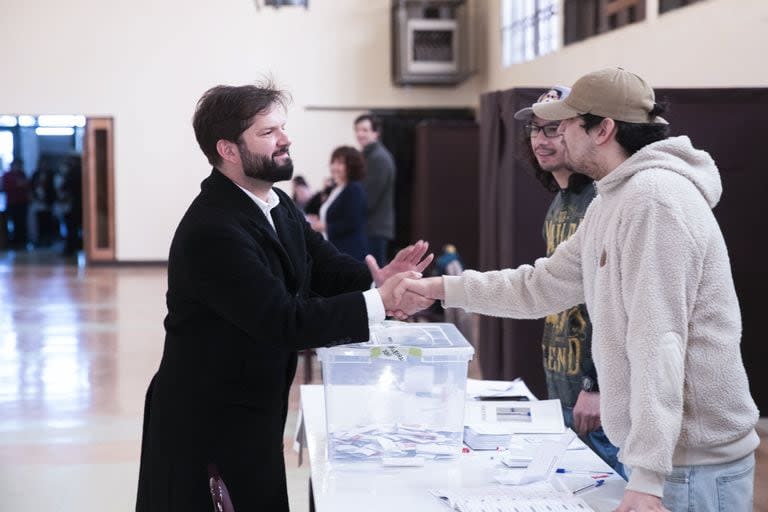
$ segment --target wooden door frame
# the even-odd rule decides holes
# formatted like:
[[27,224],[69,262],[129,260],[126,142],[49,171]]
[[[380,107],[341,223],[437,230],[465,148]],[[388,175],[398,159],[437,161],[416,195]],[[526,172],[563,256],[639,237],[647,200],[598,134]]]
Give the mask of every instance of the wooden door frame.
[[[87,117],[86,122],[83,152],[83,245],[87,263],[99,263],[114,262],[116,258],[114,172],[113,119],[109,117]],[[105,132],[105,147],[98,147],[96,141],[97,132]]]

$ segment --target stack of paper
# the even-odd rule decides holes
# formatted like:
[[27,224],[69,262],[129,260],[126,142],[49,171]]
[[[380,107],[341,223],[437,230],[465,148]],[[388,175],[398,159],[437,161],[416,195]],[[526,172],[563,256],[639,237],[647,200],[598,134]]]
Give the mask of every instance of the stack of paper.
[[559,400],[527,401],[467,401],[465,412],[465,425],[474,428],[477,432],[479,427],[483,427],[485,432],[492,428],[495,434],[505,433],[509,434],[526,433],[549,434],[559,434],[565,431],[561,405]]
[[464,427],[464,443],[470,448],[474,450],[495,450],[498,448],[506,448],[509,444],[512,436],[508,431],[496,429],[492,425],[478,424]]

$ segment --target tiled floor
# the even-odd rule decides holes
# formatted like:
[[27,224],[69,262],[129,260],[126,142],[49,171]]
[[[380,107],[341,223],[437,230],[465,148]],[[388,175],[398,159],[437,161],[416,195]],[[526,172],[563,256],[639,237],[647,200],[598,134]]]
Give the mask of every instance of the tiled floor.
[[[14,259],[12,254],[0,252],[0,482],[1,510],[68,512],[128,511],[134,509],[144,391],[160,359],[164,334],[162,324],[165,313],[165,269],[161,267],[77,267],[39,258]],[[309,473],[306,463],[299,468],[291,444],[298,402],[298,388],[294,386],[286,435],[286,458],[292,511],[308,511],[307,481]],[[768,450],[763,442],[757,479],[758,511],[768,512],[767,486],[768,478]],[[474,363],[470,373],[478,374]],[[319,376],[315,361],[314,378]],[[762,434],[768,437],[768,424]],[[302,377],[301,365],[296,376]]]

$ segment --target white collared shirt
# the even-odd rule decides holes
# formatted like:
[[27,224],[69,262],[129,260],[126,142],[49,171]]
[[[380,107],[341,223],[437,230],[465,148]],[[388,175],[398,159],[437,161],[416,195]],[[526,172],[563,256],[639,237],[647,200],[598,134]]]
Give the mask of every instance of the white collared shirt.
[[265,216],[269,223],[276,232],[276,229],[273,218],[271,216],[271,210],[279,205],[280,201],[279,197],[272,188],[269,189],[266,202],[248,190],[236,184],[239,188],[245,192],[256,204]]
[[[375,288],[372,288],[363,292],[369,324],[379,323],[385,320],[386,314],[381,296]],[[280,202],[279,196],[270,188],[268,193],[266,202],[248,190],[236,184],[242,190],[252,199],[262,212],[273,229],[277,233],[273,218],[271,216],[271,210],[278,206]]]

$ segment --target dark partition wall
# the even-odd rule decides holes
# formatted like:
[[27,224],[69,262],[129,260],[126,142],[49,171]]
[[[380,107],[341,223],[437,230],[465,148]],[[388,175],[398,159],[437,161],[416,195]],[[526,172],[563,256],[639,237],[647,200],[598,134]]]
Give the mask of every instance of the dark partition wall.
[[[768,232],[768,168],[763,155],[767,131],[764,126],[768,107],[768,89],[657,89],[657,96],[671,105],[666,117],[670,122],[673,135],[688,135],[695,146],[710,152],[720,168],[724,192],[715,214],[722,228],[731,256],[732,270],[742,310],[743,330],[742,351],[753,395],[764,415],[768,413],[768,372],[761,371],[761,362],[768,360],[768,345],[762,337],[763,291],[768,289],[768,272],[758,238]],[[512,267],[531,262],[544,253],[541,225],[550,197],[530,175],[527,164],[522,159],[519,145],[521,124],[511,117],[516,110],[531,104],[543,88],[488,93],[481,97],[480,126],[480,269],[485,270]],[[540,348],[541,321],[520,321],[485,318],[481,322],[479,349],[484,379],[523,377],[539,397],[545,394]]]
[[768,133],[765,124],[768,114],[768,88],[755,89],[657,89],[657,99],[669,102],[669,113],[664,115],[670,122],[673,135],[689,135],[695,147],[708,151],[718,164],[723,184],[722,199],[714,211],[722,229],[729,251],[731,266],[742,313],[743,330],[742,339],[742,353],[749,378],[752,393],[763,415],[768,415],[768,373],[763,366],[768,359],[768,344],[763,333],[765,308],[764,294],[768,288],[768,267],[759,239],[768,233],[768,165],[765,161],[765,146]]
[[[547,207],[553,196],[535,180],[521,149],[524,140],[522,123],[513,119],[514,112],[536,101],[543,89],[515,89],[507,91],[490,93],[482,96],[479,118],[480,126],[480,176],[479,189],[480,221],[479,225],[480,241],[479,270],[492,270],[515,267],[532,261],[546,253],[541,230]],[[543,326],[543,320],[513,320],[481,317],[478,347],[480,362],[484,379],[507,379],[523,378],[534,393],[541,398],[546,396],[540,340]]]
[[449,243],[455,245],[466,268],[477,268],[478,254],[478,125],[473,121],[427,121],[416,126],[416,140],[412,202],[412,238],[429,240],[435,255],[439,254],[443,245]]
[[474,121],[475,115],[474,110],[461,108],[447,109],[376,109],[371,111],[380,118],[382,123],[380,140],[393,154],[397,168],[395,190],[395,241],[389,244],[390,257],[394,255],[398,249],[406,246],[414,241],[412,230],[412,221],[415,148],[416,140],[415,136],[416,126],[426,121]]

